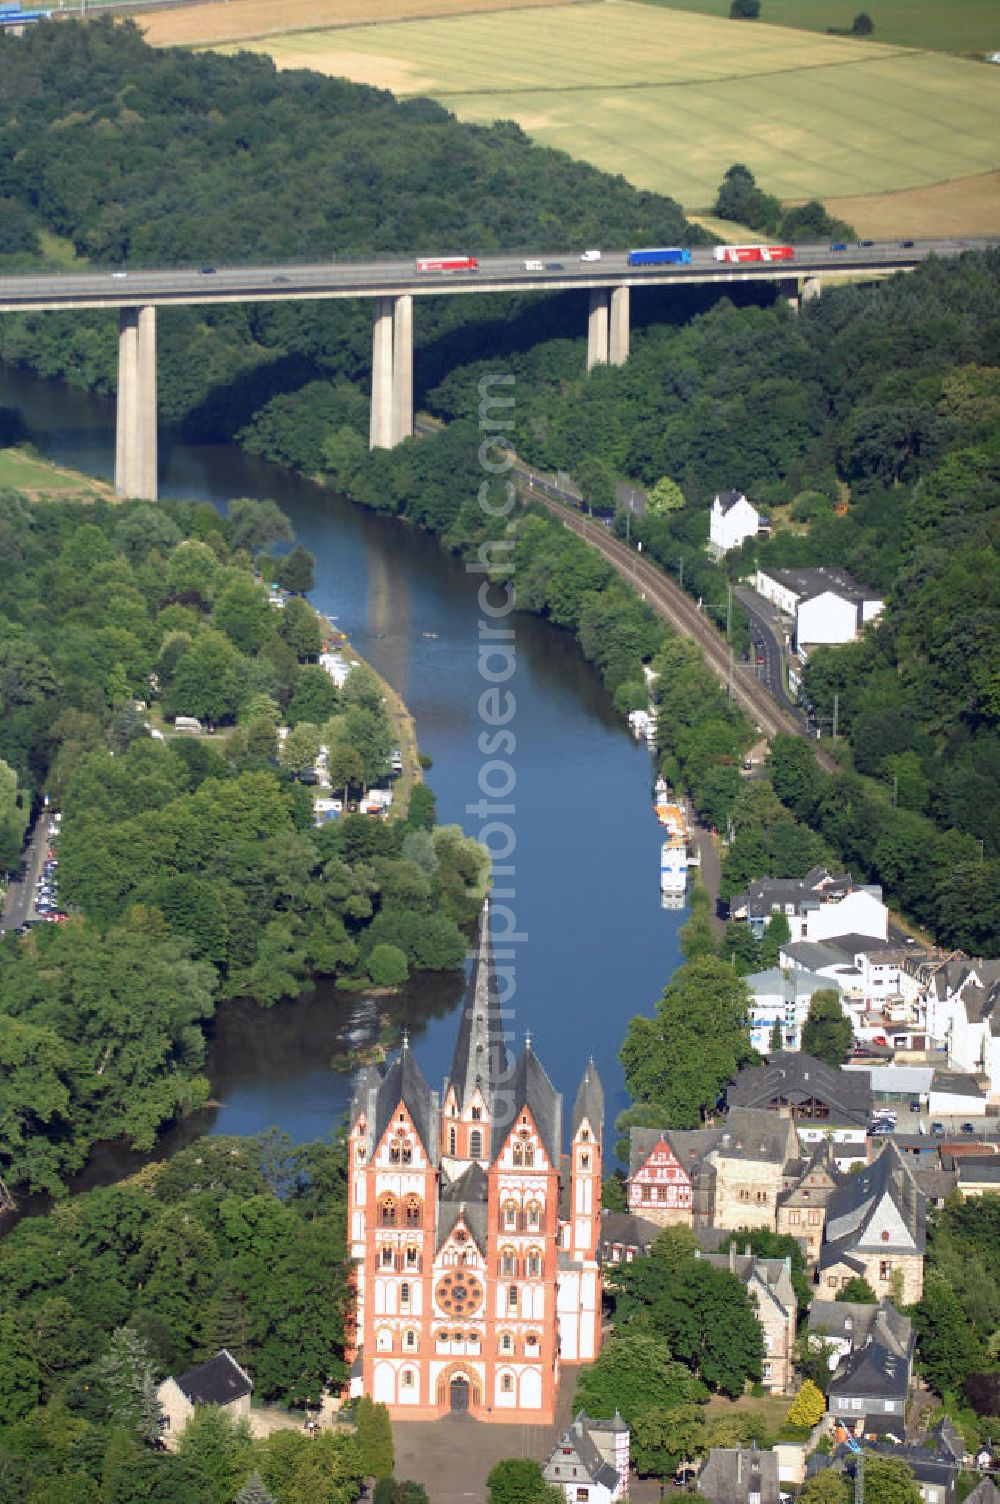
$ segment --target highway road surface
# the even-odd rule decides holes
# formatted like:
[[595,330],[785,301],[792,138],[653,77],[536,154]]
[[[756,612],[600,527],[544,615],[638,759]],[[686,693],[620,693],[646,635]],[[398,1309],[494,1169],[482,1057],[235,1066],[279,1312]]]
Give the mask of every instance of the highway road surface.
[[599,260],[583,260],[579,249],[548,252],[478,254],[476,247],[452,247],[442,254],[478,257],[478,269],[447,272],[418,272],[414,256],[305,264],[147,268],[128,266],[73,272],[34,272],[0,277],[0,311],[261,301],[479,292],[728,282],[887,275],[896,270],[910,270],[932,256],[949,257],[999,244],[994,238],[854,243],[835,251],[829,244],[796,246],[794,261],[732,264],[716,262],[711,247],[692,249],[690,265],[627,266],[628,250],[601,251]]

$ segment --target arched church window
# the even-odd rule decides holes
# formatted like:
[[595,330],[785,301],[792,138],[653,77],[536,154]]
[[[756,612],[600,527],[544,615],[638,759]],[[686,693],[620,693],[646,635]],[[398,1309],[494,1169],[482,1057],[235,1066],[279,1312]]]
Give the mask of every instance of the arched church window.
[[512,1149],[512,1162],[515,1167],[522,1167],[524,1162],[523,1147],[519,1142],[514,1142]]
[[526,1205],[525,1218],[526,1226],[528,1230],[536,1231],[541,1228],[542,1218],[542,1208],[540,1203],[536,1201],[531,1201]]
[[503,1203],[501,1215],[503,1229],[510,1231],[516,1231],[518,1224],[518,1210],[517,1203],[511,1199]]
[[482,1150],[483,1146],[482,1131],[478,1129],[475,1129],[470,1132],[469,1142],[470,1146],[470,1158],[474,1159],[478,1159],[482,1158]]
[[379,1223],[383,1226],[395,1227],[397,1219],[397,1204],[395,1198],[390,1194],[386,1194],[379,1203]]
[[527,1251],[525,1271],[528,1277],[540,1277],[542,1270],[542,1252],[538,1247],[532,1247]]
[[406,1198],[405,1207],[405,1222],[408,1227],[416,1227],[420,1225],[422,1212],[422,1203],[417,1195],[411,1195]]
[[513,1247],[504,1247],[500,1253],[500,1275],[508,1277],[514,1277],[517,1273],[517,1261],[516,1252]]
[[401,1144],[399,1138],[394,1138],[390,1140],[389,1151],[389,1158],[391,1163],[395,1164],[399,1164],[401,1160]]

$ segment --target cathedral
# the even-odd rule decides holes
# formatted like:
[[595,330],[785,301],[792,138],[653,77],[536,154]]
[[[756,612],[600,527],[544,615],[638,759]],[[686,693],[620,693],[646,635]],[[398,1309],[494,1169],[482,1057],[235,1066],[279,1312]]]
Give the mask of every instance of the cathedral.
[[597,1254],[600,1221],[603,1090],[593,1063],[585,1069],[573,1107],[569,1155],[563,1153],[563,1103],[528,1041],[515,1060],[507,1052],[487,903],[481,916],[477,952],[465,996],[451,1071],[440,1095],[430,1088],[407,1042],[388,1068],[365,1067],[359,1074],[349,1120],[349,1244],[356,1271],[351,1392],[385,1403],[395,1418],[431,1419],[459,1411],[484,1421],[551,1423],[554,1417],[561,1364],[590,1361],[600,1345],[601,1283]]

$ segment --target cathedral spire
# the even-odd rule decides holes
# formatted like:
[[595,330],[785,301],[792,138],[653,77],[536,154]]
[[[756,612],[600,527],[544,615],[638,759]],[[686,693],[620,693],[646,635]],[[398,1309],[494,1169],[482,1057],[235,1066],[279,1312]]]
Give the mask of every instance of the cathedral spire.
[[490,1110],[496,1085],[506,1074],[507,1064],[495,963],[490,932],[490,912],[488,896],[484,901],[480,919],[477,953],[467,987],[449,1082],[455,1090],[459,1111],[468,1105],[478,1086]]

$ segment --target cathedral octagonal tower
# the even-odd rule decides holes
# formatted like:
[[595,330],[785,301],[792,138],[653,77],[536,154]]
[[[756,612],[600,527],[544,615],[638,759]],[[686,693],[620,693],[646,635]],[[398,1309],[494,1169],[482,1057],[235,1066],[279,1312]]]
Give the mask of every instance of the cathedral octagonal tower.
[[385,1403],[396,1418],[426,1419],[463,1411],[485,1421],[549,1423],[554,1419],[561,1362],[591,1361],[599,1348],[601,1289],[598,1253],[604,1094],[594,1064],[588,1066],[575,1101],[569,1162],[562,1154],[562,1100],[527,1041],[518,1059],[510,1059],[506,1046],[486,903],[481,917],[477,950],[462,1009],[453,1064],[439,1103],[407,1045],[387,1069],[366,1068],[358,1074],[349,1127],[349,1241],[357,1276],[351,1391]]

